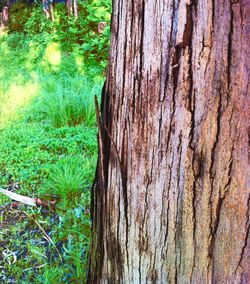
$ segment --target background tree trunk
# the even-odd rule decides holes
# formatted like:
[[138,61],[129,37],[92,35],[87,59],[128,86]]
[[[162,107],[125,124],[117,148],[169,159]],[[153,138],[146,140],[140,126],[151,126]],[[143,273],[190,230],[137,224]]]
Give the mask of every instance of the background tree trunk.
[[73,2],[72,1],[74,0],[66,0],[66,3],[68,16],[71,16],[73,12]]
[[112,33],[108,73],[102,97],[102,117],[99,134],[99,157],[96,182],[93,193],[93,236],[88,283],[250,283],[250,196],[249,153],[250,131],[249,126],[250,96],[249,74],[250,60],[249,48],[250,32],[250,0],[192,0],[168,1],[142,0],[128,1],[114,0],[113,4]]
[[42,0],[43,6],[43,10],[45,15],[47,19],[50,18],[49,5],[49,4],[48,0]]
[[9,3],[8,1],[7,6],[4,6],[2,12],[2,22],[4,26],[7,26],[9,24],[10,18],[10,8]]
[[54,5],[53,0],[49,0],[48,2],[49,14],[51,21],[54,22]]
[[74,0],[74,8],[73,6],[74,10],[74,17],[77,18],[78,18],[78,1],[76,0]]

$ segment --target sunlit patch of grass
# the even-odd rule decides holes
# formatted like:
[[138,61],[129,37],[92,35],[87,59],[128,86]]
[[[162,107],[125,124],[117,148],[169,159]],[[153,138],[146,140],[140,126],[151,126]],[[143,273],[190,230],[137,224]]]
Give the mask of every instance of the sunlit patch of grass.
[[19,85],[18,83],[13,83],[8,90],[4,96],[5,100],[4,101],[0,107],[0,128],[4,127],[6,123],[17,119],[19,115],[19,110],[24,107],[27,107],[31,101],[34,96],[38,95],[39,91],[39,86],[37,81],[32,81],[34,82],[27,82],[27,83],[23,85]]
[[10,55],[11,52],[9,47],[7,43],[8,42],[3,41],[2,43],[1,41],[1,56],[6,56]]
[[0,27],[0,37],[7,35],[7,29],[3,27]]
[[45,67],[49,67],[54,71],[58,70],[59,67],[62,61],[60,46],[58,43],[54,42],[48,44],[45,50],[44,59],[43,63]]

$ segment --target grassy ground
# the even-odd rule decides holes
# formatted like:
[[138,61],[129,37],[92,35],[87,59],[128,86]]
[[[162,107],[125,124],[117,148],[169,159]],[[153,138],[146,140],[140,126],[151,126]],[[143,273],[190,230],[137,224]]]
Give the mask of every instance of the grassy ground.
[[57,200],[55,209],[33,208],[16,204],[0,195],[0,283],[85,283],[87,255],[90,235],[90,191],[95,169],[97,148],[96,137],[95,114],[93,100],[94,95],[100,94],[103,81],[102,75],[96,70],[85,70],[83,61],[77,50],[70,52],[63,51],[59,44],[48,38],[46,43],[41,44],[38,35],[31,40],[26,40],[23,34],[6,35],[1,31],[0,41],[0,187],[25,195],[51,200]]

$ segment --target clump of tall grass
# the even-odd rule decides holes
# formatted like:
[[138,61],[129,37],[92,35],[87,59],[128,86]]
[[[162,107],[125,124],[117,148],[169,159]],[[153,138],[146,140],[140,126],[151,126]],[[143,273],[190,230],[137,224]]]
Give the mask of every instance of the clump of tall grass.
[[89,127],[94,126],[96,122],[94,100],[94,96],[101,94],[101,89],[102,83],[99,82],[97,83],[89,81],[81,76],[67,77],[58,77],[61,79],[59,81],[52,78],[47,78],[46,84],[43,86],[42,95],[41,111],[50,119],[52,123],[55,127],[59,127],[76,125],[82,123]]
[[56,194],[61,197],[63,206],[68,206],[69,203],[72,203],[78,199],[85,189],[86,199],[88,199],[87,195],[89,195],[89,189],[93,179],[93,175],[95,167],[96,161],[95,157],[91,158],[85,157],[81,155],[77,155],[73,156],[67,156],[60,159],[56,164],[52,165],[48,178],[44,187],[44,193],[49,194]]

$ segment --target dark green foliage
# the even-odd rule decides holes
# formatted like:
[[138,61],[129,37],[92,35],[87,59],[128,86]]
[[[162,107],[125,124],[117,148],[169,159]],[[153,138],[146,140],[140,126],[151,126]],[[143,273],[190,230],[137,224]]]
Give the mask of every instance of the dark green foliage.
[[[106,0],[89,1],[79,1],[78,4],[79,16],[77,20],[73,17],[68,17],[64,2],[55,5],[54,9],[55,17],[55,21],[46,20],[40,4],[34,4],[31,6],[21,3],[14,4],[11,9],[11,21],[9,27],[9,32],[25,32],[26,36],[40,35],[39,40],[44,40],[47,44],[48,35],[54,41],[59,42],[64,50],[74,50],[77,44],[80,53],[86,59],[86,64],[91,65],[95,64],[103,68],[106,66],[109,46],[110,26],[111,4],[111,0],[104,1]],[[107,25],[103,33],[99,34],[98,31],[98,22],[107,22]]]
[[5,0],[0,0],[0,12],[2,12],[2,8],[7,4],[7,1]]
[[19,2],[18,2],[14,4],[13,4],[10,9],[11,20],[9,24],[9,30],[12,31],[18,32],[22,32],[25,25],[28,19],[30,18],[32,11],[31,7],[27,6],[27,4]]

